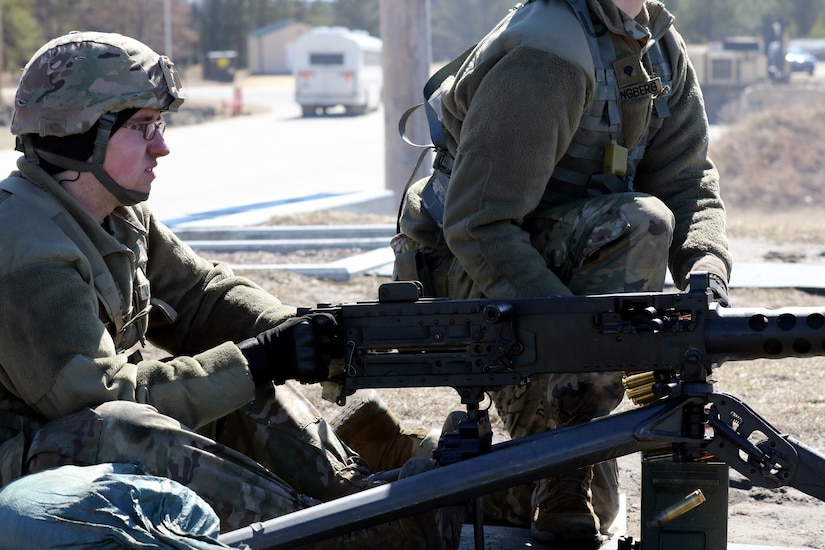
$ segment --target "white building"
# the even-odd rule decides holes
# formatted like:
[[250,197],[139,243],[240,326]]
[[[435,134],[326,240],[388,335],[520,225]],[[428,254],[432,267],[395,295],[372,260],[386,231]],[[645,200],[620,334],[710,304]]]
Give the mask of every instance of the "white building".
[[291,74],[293,69],[290,58],[288,45],[293,42],[312,29],[311,25],[290,20],[283,20],[265,26],[249,32],[247,36],[247,46],[248,68],[250,74]]

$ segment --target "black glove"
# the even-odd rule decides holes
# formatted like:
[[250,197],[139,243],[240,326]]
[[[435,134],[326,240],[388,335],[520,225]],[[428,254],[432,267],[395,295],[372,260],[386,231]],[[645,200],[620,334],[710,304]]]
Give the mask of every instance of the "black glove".
[[729,298],[727,285],[723,278],[713,273],[709,273],[709,288],[716,302],[717,302],[723,307],[728,308],[732,306]]
[[[727,308],[732,306],[729,298],[727,285],[725,279],[714,273],[708,271],[708,288],[711,292],[714,301],[719,303],[723,307]],[[684,291],[690,291],[690,285],[688,284]]]
[[314,313],[302,316],[290,318],[253,338],[242,341],[238,345],[247,360],[253,380],[257,384],[273,381],[277,384],[282,384],[288,379],[294,379],[304,383],[314,383],[328,379],[328,367],[333,358],[343,357],[343,347],[336,320],[330,313]]

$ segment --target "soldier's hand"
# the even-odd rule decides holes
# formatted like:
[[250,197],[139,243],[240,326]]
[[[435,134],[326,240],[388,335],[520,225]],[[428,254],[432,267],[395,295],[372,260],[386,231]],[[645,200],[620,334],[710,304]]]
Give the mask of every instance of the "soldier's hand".
[[731,303],[726,282],[719,276],[709,272],[709,288],[713,296],[714,301],[718,302],[721,306],[726,308],[731,307]]
[[[725,278],[713,272],[705,272],[707,276],[707,290],[710,290],[711,294],[711,299],[726,308],[731,307],[731,301],[729,297],[727,283]],[[684,290],[686,291],[690,291],[691,287],[689,283]]]
[[332,315],[325,313],[314,313],[288,319],[276,326],[238,344],[248,362],[251,374],[256,384],[272,381],[280,385],[288,379],[294,379],[304,383],[319,382],[328,378],[328,367],[333,358],[343,357],[343,348],[336,320]]

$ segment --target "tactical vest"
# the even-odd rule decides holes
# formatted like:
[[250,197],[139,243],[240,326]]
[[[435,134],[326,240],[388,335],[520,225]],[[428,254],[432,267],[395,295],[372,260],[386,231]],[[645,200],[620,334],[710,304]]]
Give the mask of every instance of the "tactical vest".
[[[627,154],[626,167],[620,176],[602,171],[582,170],[581,166],[592,167],[595,162],[602,167],[608,149],[621,133],[621,98],[617,75],[613,65],[616,55],[611,36],[600,21],[595,20],[587,5],[587,0],[568,0],[582,26],[594,63],[596,84],[591,104],[562,159],[557,163],[542,199],[542,205],[558,204],[571,200],[609,193],[632,191],[636,167],[644,155],[645,149],[670,113],[667,101],[667,92],[672,84],[672,68],[659,40],[652,41],[642,60],[651,75],[660,78],[660,90],[653,102],[653,107],[646,135]],[[450,74],[454,74],[473,49],[471,48],[431,78],[424,90],[426,100],[423,104],[427,110],[433,144],[436,154],[433,174],[421,193],[422,206],[440,227],[443,223],[443,208],[453,162],[453,158],[447,149],[439,119],[440,105],[439,85]],[[403,126],[412,109],[403,116],[400,126],[404,137]]]
[[632,191],[636,167],[644,155],[646,148],[670,113],[667,101],[667,93],[672,84],[672,68],[659,40],[654,41],[642,58],[650,75],[661,79],[658,95],[653,100],[653,106],[647,132],[643,139],[627,152],[627,165],[622,175],[581,171],[580,166],[592,166],[594,162],[604,164],[607,149],[621,132],[621,100],[617,74],[613,65],[616,55],[610,33],[597,30],[602,24],[594,19],[587,7],[585,0],[569,0],[583,26],[594,63],[596,85],[592,102],[562,159],[557,163],[542,201],[545,204],[558,204],[567,200],[609,193]]

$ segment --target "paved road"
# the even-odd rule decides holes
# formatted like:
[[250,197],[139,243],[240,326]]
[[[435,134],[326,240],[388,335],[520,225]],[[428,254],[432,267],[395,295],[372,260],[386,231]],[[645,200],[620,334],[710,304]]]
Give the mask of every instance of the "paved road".
[[[253,88],[244,94],[247,101],[269,102],[269,112],[220,120],[202,125],[168,128],[168,141],[173,153],[161,161],[150,203],[162,220],[177,221],[184,217],[231,208],[260,213],[266,208],[307,198],[382,191],[384,175],[383,110],[357,117],[334,116],[305,119],[300,117],[299,106],[292,101],[291,91],[277,88]],[[194,99],[222,92],[219,86],[189,91]],[[224,86],[223,91],[228,94],[232,91]]]

